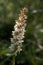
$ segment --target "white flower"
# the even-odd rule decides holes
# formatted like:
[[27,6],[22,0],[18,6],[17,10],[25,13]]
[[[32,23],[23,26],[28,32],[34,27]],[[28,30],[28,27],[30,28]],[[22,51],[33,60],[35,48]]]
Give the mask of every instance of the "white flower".
[[[20,51],[22,51],[22,47],[23,45],[22,45],[22,42],[24,42],[23,38],[24,38],[25,28],[26,27],[26,19],[27,19],[27,16],[25,14],[27,12],[27,8],[24,8],[21,10],[18,18],[18,20],[15,21],[16,23],[15,22],[14,31],[12,31],[12,36],[13,36],[13,38],[11,38],[11,42],[12,42],[11,46],[9,47],[11,51],[14,51],[15,50],[15,55],[17,55],[17,53],[20,53]],[[15,49],[16,49],[16,50]]]

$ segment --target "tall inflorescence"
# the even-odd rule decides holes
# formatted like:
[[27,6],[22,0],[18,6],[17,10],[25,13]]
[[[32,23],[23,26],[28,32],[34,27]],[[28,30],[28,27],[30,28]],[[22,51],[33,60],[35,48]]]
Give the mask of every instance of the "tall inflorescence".
[[9,47],[11,51],[15,51],[15,55],[17,55],[18,52],[19,54],[21,50],[22,52],[22,45],[23,47],[22,42],[25,42],[23,40],[25,31],[26,23],[27,16],[24,14],[29,11],[28,10],[25,6],[24,9],[23,7],[21,11],[20,9],[20,13],[18,18],[19,19],[14,22],[16,22],[14,26],[14,31],[12,31],[12,34],[13,38],[11,38],[11,43],[12,43],[10,47]]

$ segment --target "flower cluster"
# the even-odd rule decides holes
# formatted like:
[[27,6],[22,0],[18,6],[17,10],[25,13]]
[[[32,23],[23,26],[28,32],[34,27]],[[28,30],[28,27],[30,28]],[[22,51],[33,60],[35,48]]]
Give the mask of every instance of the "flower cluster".
[[29,11],[28,10],[28,9],[24,7],[24,9],[23,7],[21,11],[20,9],[20,12],[18,20],[15,21],[16,23],[14,27],[14,31],[12,31],[12,34],[13,38],[11,38],[11,42],[12,42],[11,46],[9,47],[11,51],[15,51],[15,54],[16,56],[19,51],[19,54],[21,50],[22,52],[22,42],[25,42],[23,40],[25,31],[26,23],[27,16],[24,14]]

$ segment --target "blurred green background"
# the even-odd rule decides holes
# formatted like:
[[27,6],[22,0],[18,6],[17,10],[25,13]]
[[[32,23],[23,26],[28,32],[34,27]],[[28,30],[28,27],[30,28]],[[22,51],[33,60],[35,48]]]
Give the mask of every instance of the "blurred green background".
[[24,7],[27,7],[29,11],[28,10],[27,17],[28,15],[27,22],[26,30],[23,46],[23,51],[15,57],[15,65],[43,65],[43,48],[41,49],[39,49],[38,44],[40,43],[41,46],[43,46],[43,0],[0,0],[0,65],[14,65],[10,63],[12,62],[12,56],[6,56],[7,53],[9,53],[9,49],[8,49],[11,43],[10,39],[12,36],[12,30],[15,30],[13,28],[15,24],[15,21],[18,17],[19,12],[20,14],[20,9]]

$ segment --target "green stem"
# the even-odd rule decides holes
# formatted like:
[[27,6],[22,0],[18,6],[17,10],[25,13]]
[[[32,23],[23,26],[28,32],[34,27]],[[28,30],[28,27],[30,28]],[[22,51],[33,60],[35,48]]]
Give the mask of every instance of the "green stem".
[[11,65],[15,65],[15,56],[16,55],[12,56]]

